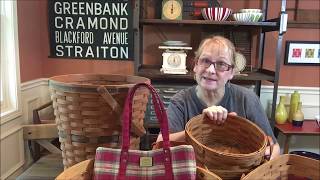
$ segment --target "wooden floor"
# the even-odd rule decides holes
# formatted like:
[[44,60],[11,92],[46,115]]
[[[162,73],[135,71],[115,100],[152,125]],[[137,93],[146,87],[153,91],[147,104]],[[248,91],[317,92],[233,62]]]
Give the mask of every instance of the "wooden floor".
[[52,180],[56,177],[62,172],[64,168],[63,166],[61,154],[50,154],[42,157],[18,177],[17,180]]

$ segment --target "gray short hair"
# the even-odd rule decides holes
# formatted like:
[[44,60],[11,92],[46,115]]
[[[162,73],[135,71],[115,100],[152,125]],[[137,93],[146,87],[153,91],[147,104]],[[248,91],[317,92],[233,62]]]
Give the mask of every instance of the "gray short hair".
[[231,62],[233,66],[235,63],[235,47],[233,43],[228,39],[222,36],[212,35],[202,40],[197,50],[196,52],[195,50],[195,60],[196,62],[199,58],[205,46],[212,43],[218,43],[223,45],[229,49],[230,52]]

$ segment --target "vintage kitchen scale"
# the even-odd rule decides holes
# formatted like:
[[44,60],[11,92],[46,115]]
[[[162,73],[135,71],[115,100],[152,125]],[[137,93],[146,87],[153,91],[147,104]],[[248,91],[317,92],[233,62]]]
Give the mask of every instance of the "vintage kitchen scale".
[[192,47],[188,47],[187,45],[188,44],[181,41],[165,41],[159,47],[159,49],[164,50],[162,54],[163,60],[162,69],[161,67],[160,71],[166,74],[187,74],[186,63],[187,55],[186,51],[188,50],[192,50]]

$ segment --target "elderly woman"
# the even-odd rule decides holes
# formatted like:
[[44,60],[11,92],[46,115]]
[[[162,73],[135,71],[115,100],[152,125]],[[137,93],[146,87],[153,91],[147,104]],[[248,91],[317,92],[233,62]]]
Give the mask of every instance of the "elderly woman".
[[[225,122],[227,115],[237,115],[249,119],[260,127],[268,136],[272,137],[273,141],[271,159],[279,155],[280,153],[280,148],[274,135],[266,115],[263,109],[259,99],[254,92],[244,87],[232,84],[228,81],[234,77],[234,66],[235,46],[227,39],[220,36],[213,36],[203,40],[195,54],[195,65],[193,69],[197,85],[181,91],[176,94],[172,99],[167,111],[169,121],[170,135],[170,141],[185,141],[185,126],[188,120],[197,115],[202,113],[206,115],[214,124],[219,125]],[[162,139],[161,133],[156,141],[161,141]],[[270,151],[266,151],[266,155],[270,156]]]

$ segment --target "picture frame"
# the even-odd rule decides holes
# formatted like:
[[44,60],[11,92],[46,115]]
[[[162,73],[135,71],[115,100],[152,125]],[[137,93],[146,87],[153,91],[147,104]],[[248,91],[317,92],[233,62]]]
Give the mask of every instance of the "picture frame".
[[284,64],[287,65],[308,65],[312,66],[316,65],[320,65],[320,41],[286,41],[285,50],[285,59]]

